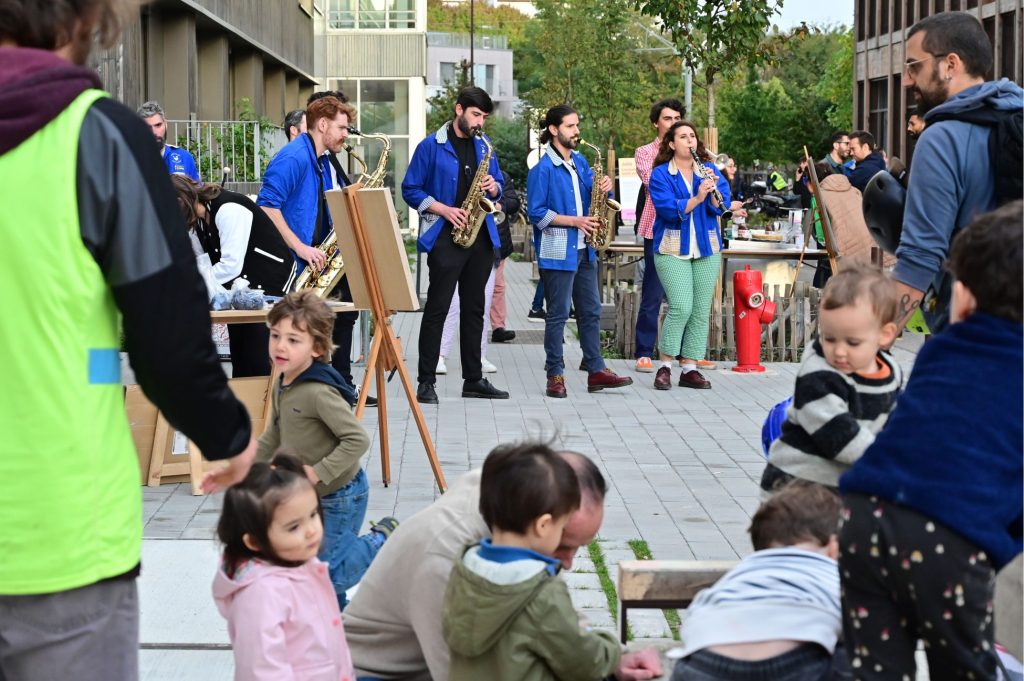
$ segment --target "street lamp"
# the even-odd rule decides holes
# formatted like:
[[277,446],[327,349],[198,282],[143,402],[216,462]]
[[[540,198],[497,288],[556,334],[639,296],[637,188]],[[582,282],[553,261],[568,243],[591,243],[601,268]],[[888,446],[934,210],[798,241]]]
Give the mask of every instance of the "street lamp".
[[474,17],[474,0],[470,0],[470,67],[469,82],[471,85],[475,85],[475,80],[474,51],[474,46],[475,42],[474,33],[475,24]]

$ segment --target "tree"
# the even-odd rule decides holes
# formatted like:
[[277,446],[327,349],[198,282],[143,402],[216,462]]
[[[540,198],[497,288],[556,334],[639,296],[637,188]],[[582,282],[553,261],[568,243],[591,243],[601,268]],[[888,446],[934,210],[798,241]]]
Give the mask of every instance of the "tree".
[[721,95],[722,120],[720,149],[726,151],[741,166],[750,166],[755,159],[781,164],[795,156],[791,151],[796,143],[789,134],[796,116],[796,107],[780,80],[776,77],[761,83],[755,69],[749,68],[745,84],[741,87],[723,87]]
[[756,67],[772,57],[772,44],[764,40],[772,18],[782,8],[783,0],[745,0],[741,3],[736,0],[630,0],[631,4],[643,14],[658,19],[662,32],[667,32],[679,51],[685,64],[696,73],[702,73],[708,101],[707,122],[709,128],[715,128],[715,83],[719,76],[729,76],[741,63]]
[[816,86],[816,94],[827,103],[826,118],[832,130],[844,130],[851,126],[853,119],[853,34],[851,29],[840,34],[835,51],[831,55],[821,79]]
[[427,131],[434,131],[446,122],[454,117],[454,109],[458,95],[462,88],[469,85],[469,66],[467,61],[463,60],[459,65],[456,75],[456,80],[447,82],[441,90],[427,100],[428,107],[427,114]]

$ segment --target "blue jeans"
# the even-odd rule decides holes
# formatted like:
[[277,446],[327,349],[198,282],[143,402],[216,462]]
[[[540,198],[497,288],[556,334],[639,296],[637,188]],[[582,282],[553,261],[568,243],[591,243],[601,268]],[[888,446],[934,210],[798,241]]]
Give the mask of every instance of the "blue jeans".
[[576,271],[542,269],[541,274],[545,287],[548,307],[545,328],[546,371],[548,378],[564,374],[563,341],[565,323],[568,318],[571,304],[575,307],[577,323],[586,367],[591,373],[603,370],[606,366],[600,352],[600,326],[601,306],[598,281],[597,261],[589,262],[587,258],[587,249],[580,249],[578,257],[578,267]]
[[653,239],[644,238],[644,275],[635,333],[636,343],[635,358],[647,357],[655,358],[655,345],[658,335],[658,324],[661,306],[664,295],[664,289],[658,276],[654,262]]
[[539,280],[535,290],[535,294],[531,306],[531,311],[538,311],[544,309],[545,286],[543,276]]
[[670,681],[837,681],[851,678],[845,654],[841,647],[837,647],[835,659],[825,650],[813,644],[806,644],[791,651],[765,660],[755,661],[743,661],[719,655],[706,650],[701,650],[677,662]]
[[386,539],[383,534],[371,531],[361,536],[357,535],[365,519],[368,500],[368,482],[364,471],[360,469],[354,478],[339,490],[321,497],[324,532],[319,558],[328,564],[330,576],[336,592],[339,604],[342,609],[347,605],[346,591],[359,582]]

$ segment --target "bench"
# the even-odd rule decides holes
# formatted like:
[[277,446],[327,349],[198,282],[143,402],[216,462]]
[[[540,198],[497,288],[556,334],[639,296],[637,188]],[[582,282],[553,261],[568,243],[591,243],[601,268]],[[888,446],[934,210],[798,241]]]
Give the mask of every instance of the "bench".
[[629,609],[675,609],[688,607],[698,592],[712,585],[738,562],[734,560],[709,561],[705,560],[638,560],[620,562],[618,566],[618,591],[620,602],[620,640],[625,645],[627,637],[627,614]]

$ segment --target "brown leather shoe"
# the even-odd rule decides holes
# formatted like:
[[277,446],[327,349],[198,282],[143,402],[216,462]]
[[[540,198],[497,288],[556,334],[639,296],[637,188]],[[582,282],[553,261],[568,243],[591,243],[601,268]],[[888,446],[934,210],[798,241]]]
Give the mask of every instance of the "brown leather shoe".
[[654,383],[655,390],[669,390],[672,386],[671,368],[662,365],[657,371]]
[[710,382],[698,371],[694,369],[682,374],[679,379],[679,386],[697,389],[709,389],[712,387]]
[[600,371],[590,373],[588,377],[588,392],[597,392],[607,388],[617,388],[627,386],[632,384],[632,378],[620,376],[616,374],[609,369],[606,368]]
[[565,385],[564,375],[558,375],[549,377],[547,378],[546,396],[556,398],[567,398],[567,391]]

